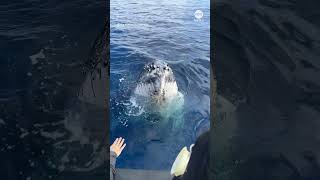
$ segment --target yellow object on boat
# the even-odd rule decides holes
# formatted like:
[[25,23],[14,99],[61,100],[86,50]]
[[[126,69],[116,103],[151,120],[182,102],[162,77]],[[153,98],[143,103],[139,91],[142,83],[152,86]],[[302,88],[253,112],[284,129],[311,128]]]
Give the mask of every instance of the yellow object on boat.
[[[184,147],[183,147],[177,156],[171,168],[171,170],[170,174],[173,176],[178,176],[183,175],[185,171],[189,161],[191,154],[192,153],[188,151],[186,146]],[[191,144],[190,148],[190,150],[192,146]]]

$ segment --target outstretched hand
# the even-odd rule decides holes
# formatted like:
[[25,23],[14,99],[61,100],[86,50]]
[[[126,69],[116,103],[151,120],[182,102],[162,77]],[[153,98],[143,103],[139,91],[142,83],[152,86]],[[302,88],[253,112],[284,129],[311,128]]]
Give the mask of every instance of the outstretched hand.
[[120,138],[116,138],[116,139],[110,147],[110,151],[112,151],[116,153],[117,157],[121,154],[122,150],[125,148],[126,144],[125,145],[124,140],[121,136]]

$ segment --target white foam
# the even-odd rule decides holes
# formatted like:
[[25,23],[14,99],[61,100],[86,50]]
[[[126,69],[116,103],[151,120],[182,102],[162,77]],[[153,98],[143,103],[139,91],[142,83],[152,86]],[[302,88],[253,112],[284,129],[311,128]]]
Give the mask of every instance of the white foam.
[[23,132],[19,137],[22,139],[23,138],[28,135],[29,135],[29,132]]
[[5,125],[6,124],[3,119],[0,118],[0,124]]
[[[131,116],[139,116],[143,114],[144,113],[145,113],[144,105],[142,105],[138,103],[136,98],[135,97],[131,97],[129,101],[129,103],[123,103],[127,108],[126,115]],[[122,125],[125,125],[126,127],[126,122]]]
[[41,129],[40,133],[43,137],[50,138],[55,140],[64,136],[65,134],[66,133],[61,133],[54,131],[56,132],[50,132],[42,131]]
[[38,63],[38,59],[44,59],[45,57],[44,52],[43,54],[43,49],[41,49],[40,52],[39,52],[36,54],[29,56],[29,57],[31,60],[31,64],[34,65]]

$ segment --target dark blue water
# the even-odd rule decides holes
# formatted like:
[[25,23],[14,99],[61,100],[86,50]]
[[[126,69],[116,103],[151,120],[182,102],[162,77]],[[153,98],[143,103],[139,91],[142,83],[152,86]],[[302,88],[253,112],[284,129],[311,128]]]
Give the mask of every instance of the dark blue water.
[[[214,132],[218,133],[217,139],[213,140],[215,149],[213,155],[215,175],[222,179],[319,179],[319,92],[319,26],[319,1],[315,0],[300,1],[296,0],[277,1],[273,0],[246,0],[234,1],[222,0],[216,2],[215,32],[216,38],[216,70],[220,99],[218,104],[220,120],[216,122]],[[2,179],[102,179],[106,179],[103,148],[105,140],[101,138],[107,130],[102,127],[104,109],[89,104],[82,106],[74,101],[86,77],[82,72],[83,68],[82,64],[90,53],[88,44],[92,45],[98,33],[102,30],[106,9],[105,1],[70,0],[66,1],[47,1],[26,0],[22,1],[1,1],[0,6],[0,50],[0,109],[0,150]],[[66,112],[80,112],[91,116],[80,116],[87,122],[68,126]],[[174,67],[175,60],[165,58],[164,54],[172,48],[164,48],[158,43],[161,48],[157,50],[157,57],[167,61]],[[190,20],[186,29],[195,29]],[[179,86],[186,87],[184,81],[179,80]],[[68,118],[73,122],[82,122],[75,118]],[[188,38],[181,38],[177,41],[187,42]],[[181,16],[186,18],[188,13],[180,12]],[[202,3],[192,2],[194,8]],[[182,53],[177,55],[192,60]],[[172,14],[174,10],[163,12]],[[86,137],[91,137],[90,141],[85,141]],[[119,164],[127,163],[120,159]],[[164,24],[158,23],[162,29]],[[165,28],[175,28],[169,25]],[[100,147],[93,151],[94,147]]]
[[[97,36],[103,29],[106,13],[106,1],[88,1],[84,0],[76,1],[61,1],[57,0],[49,1],[24,0],[22,1],[1,1],[0,6],[0,46],[1,50],[0,57],[0,77],[1,81],[0,90],[0,129],[1,179],[73,179],[88,178],[88,176],[105,179],[106,175],[105,167],[101,168],[105,159],[101,158],[100,164],[92,165],[93,158],[106,142],[97,138],[85,141],[88,136],[76,125],[68,123],[68,114],[80,105],[74,101],[86,75],[83,64],[88,58],[92,47]],[[92,111],[91,122],[99,124],[95,119],[103,110]],[[88,105],[87,110],[94,109],[94,105]],[[84,172],[77,174],[73,173],[80,171]],[[92,169],[96,170],[88,173]]]
[[[111,21],[110,25],[111,29],[110,64],[111,75],[110,82],[111,122],[111,141],[117,136],[123,136],[127,142],[127,146],[117,163],[118,167],[146,169],[169,169],[179,151],[185,146],[189,146],[194,143],[198,135],[209,129],[210,125],[209,116],[210,101],[209,94],[209,83],[210,73],[209,69],[210,59],[210,48],[209,44],[210,38],[210,2],[206,0],[196,1],[186,0],[171,1],[167,0],[161,1],[145,0],[141,1],[125,1],[117,0],[111,2]],[[180,116],[170,117],[168,121],[178,121],[178,117],[182,119],[177,128],[172,129],[168,126],[163,125],[164,119],[158,118],[156,114],[152,114],[143,108],[144,104],[136,104],[130,100],[134,87],[145,64],[155,60],[161,60],[167,62],[174,72],[179,90],[184,95],[184,105]],[[201,19],[195,18],[194,13],[198,9],[203,11],[204,15]]]
[[320,149],[319,139],[320,121],[319,102],[320,79],[319,42],[320,32],[319,25],[320,15],[318,10],[320,6],[319,1],[302,1],[288,0],[284,1],[264,0],[246,1],[248,0],[232,1],[221,0],[216,2],[216,16],[215,37],[216,41],[215,58],[218,94],[218,101],[217,108],[219,117],[215,123],[213,140],[214,148],[213,158],[214,162],[212,167],[215,173],[215,178],[220,179],[319,179]]

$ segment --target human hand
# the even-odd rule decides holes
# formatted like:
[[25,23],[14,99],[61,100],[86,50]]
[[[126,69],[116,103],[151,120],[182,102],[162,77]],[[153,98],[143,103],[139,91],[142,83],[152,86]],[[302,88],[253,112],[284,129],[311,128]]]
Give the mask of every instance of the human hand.
[[126,144],[125,145],[124,140],[121,136],[120,138],[116,138],[116,139],[110,147],[110,151],[112,151],[116,153],[117,157],[121,154],[122,150],[125,148]]

